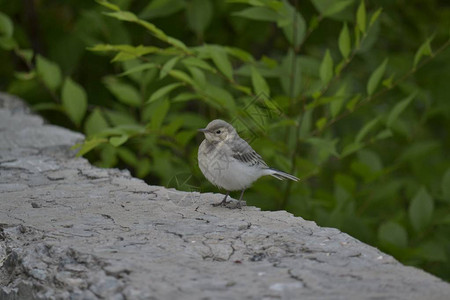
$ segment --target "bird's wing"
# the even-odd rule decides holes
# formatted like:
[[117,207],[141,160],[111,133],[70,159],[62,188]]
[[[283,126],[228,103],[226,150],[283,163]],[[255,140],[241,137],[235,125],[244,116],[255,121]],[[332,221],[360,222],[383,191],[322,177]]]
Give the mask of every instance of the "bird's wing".
[[244,140],[239,137],[235,139],[231,143],[232,156],[237,160],[250,166],[258,166],[262,168],[268,168],[268,166],[257,152],[253,150],[251,146]]

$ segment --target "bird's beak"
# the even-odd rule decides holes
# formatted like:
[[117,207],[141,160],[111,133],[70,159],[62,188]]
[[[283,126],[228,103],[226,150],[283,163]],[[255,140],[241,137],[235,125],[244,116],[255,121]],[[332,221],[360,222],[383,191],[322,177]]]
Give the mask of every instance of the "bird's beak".
[[209,131],[205,128],[201,129],[198,129],[199,132],[202,132],[205,133]]

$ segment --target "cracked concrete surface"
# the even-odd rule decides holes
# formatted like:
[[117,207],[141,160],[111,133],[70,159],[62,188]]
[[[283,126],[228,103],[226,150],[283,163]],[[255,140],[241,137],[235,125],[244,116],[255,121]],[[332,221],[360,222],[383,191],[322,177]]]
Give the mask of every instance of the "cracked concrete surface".
[[40,117],[30,114],[26,106],[18,99],[5,94],[0,95],[0,299],[449,299],[450,285],[435,277],[415,268],[404,266],[391,257],[335,229],[319,227],[313,222],[294,217],[286,212],[262,212],[254,207],[245,207],[241,210],[210,206],[222,199],[223,195],[210,193],[186,193],[158,186],[151,186],[130,176],[128,172],[114,169],[101,169],[91,166],[84,158],[75,158],[70,146],[83,139],[82,135],[62,128],[45,124]]

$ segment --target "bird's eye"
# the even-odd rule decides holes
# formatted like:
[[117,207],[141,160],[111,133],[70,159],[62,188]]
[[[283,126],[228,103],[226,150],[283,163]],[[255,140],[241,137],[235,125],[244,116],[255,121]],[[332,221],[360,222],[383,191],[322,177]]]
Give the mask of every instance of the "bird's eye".
[[221,132],[221,130],[217,130],[216,133],[216,134],[220,134]]

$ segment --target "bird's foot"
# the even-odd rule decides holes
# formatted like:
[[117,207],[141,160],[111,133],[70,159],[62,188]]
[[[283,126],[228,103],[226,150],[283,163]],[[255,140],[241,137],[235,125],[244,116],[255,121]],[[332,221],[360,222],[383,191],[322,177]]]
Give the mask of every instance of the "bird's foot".
[[226,207],[230,209],[242,209],[242,206],[241,201],[237,201],[236,205],[230,206],[227,205],[231,203],[234,201],[222,201],[218,203],[216,203],[210,204],[215,207],[221,206]]
[[232,201],[228,201],[222,200],[221,202],[217,203],[210,204],[215,207],[222,206],[227,206],[225,205],[229,203]]

